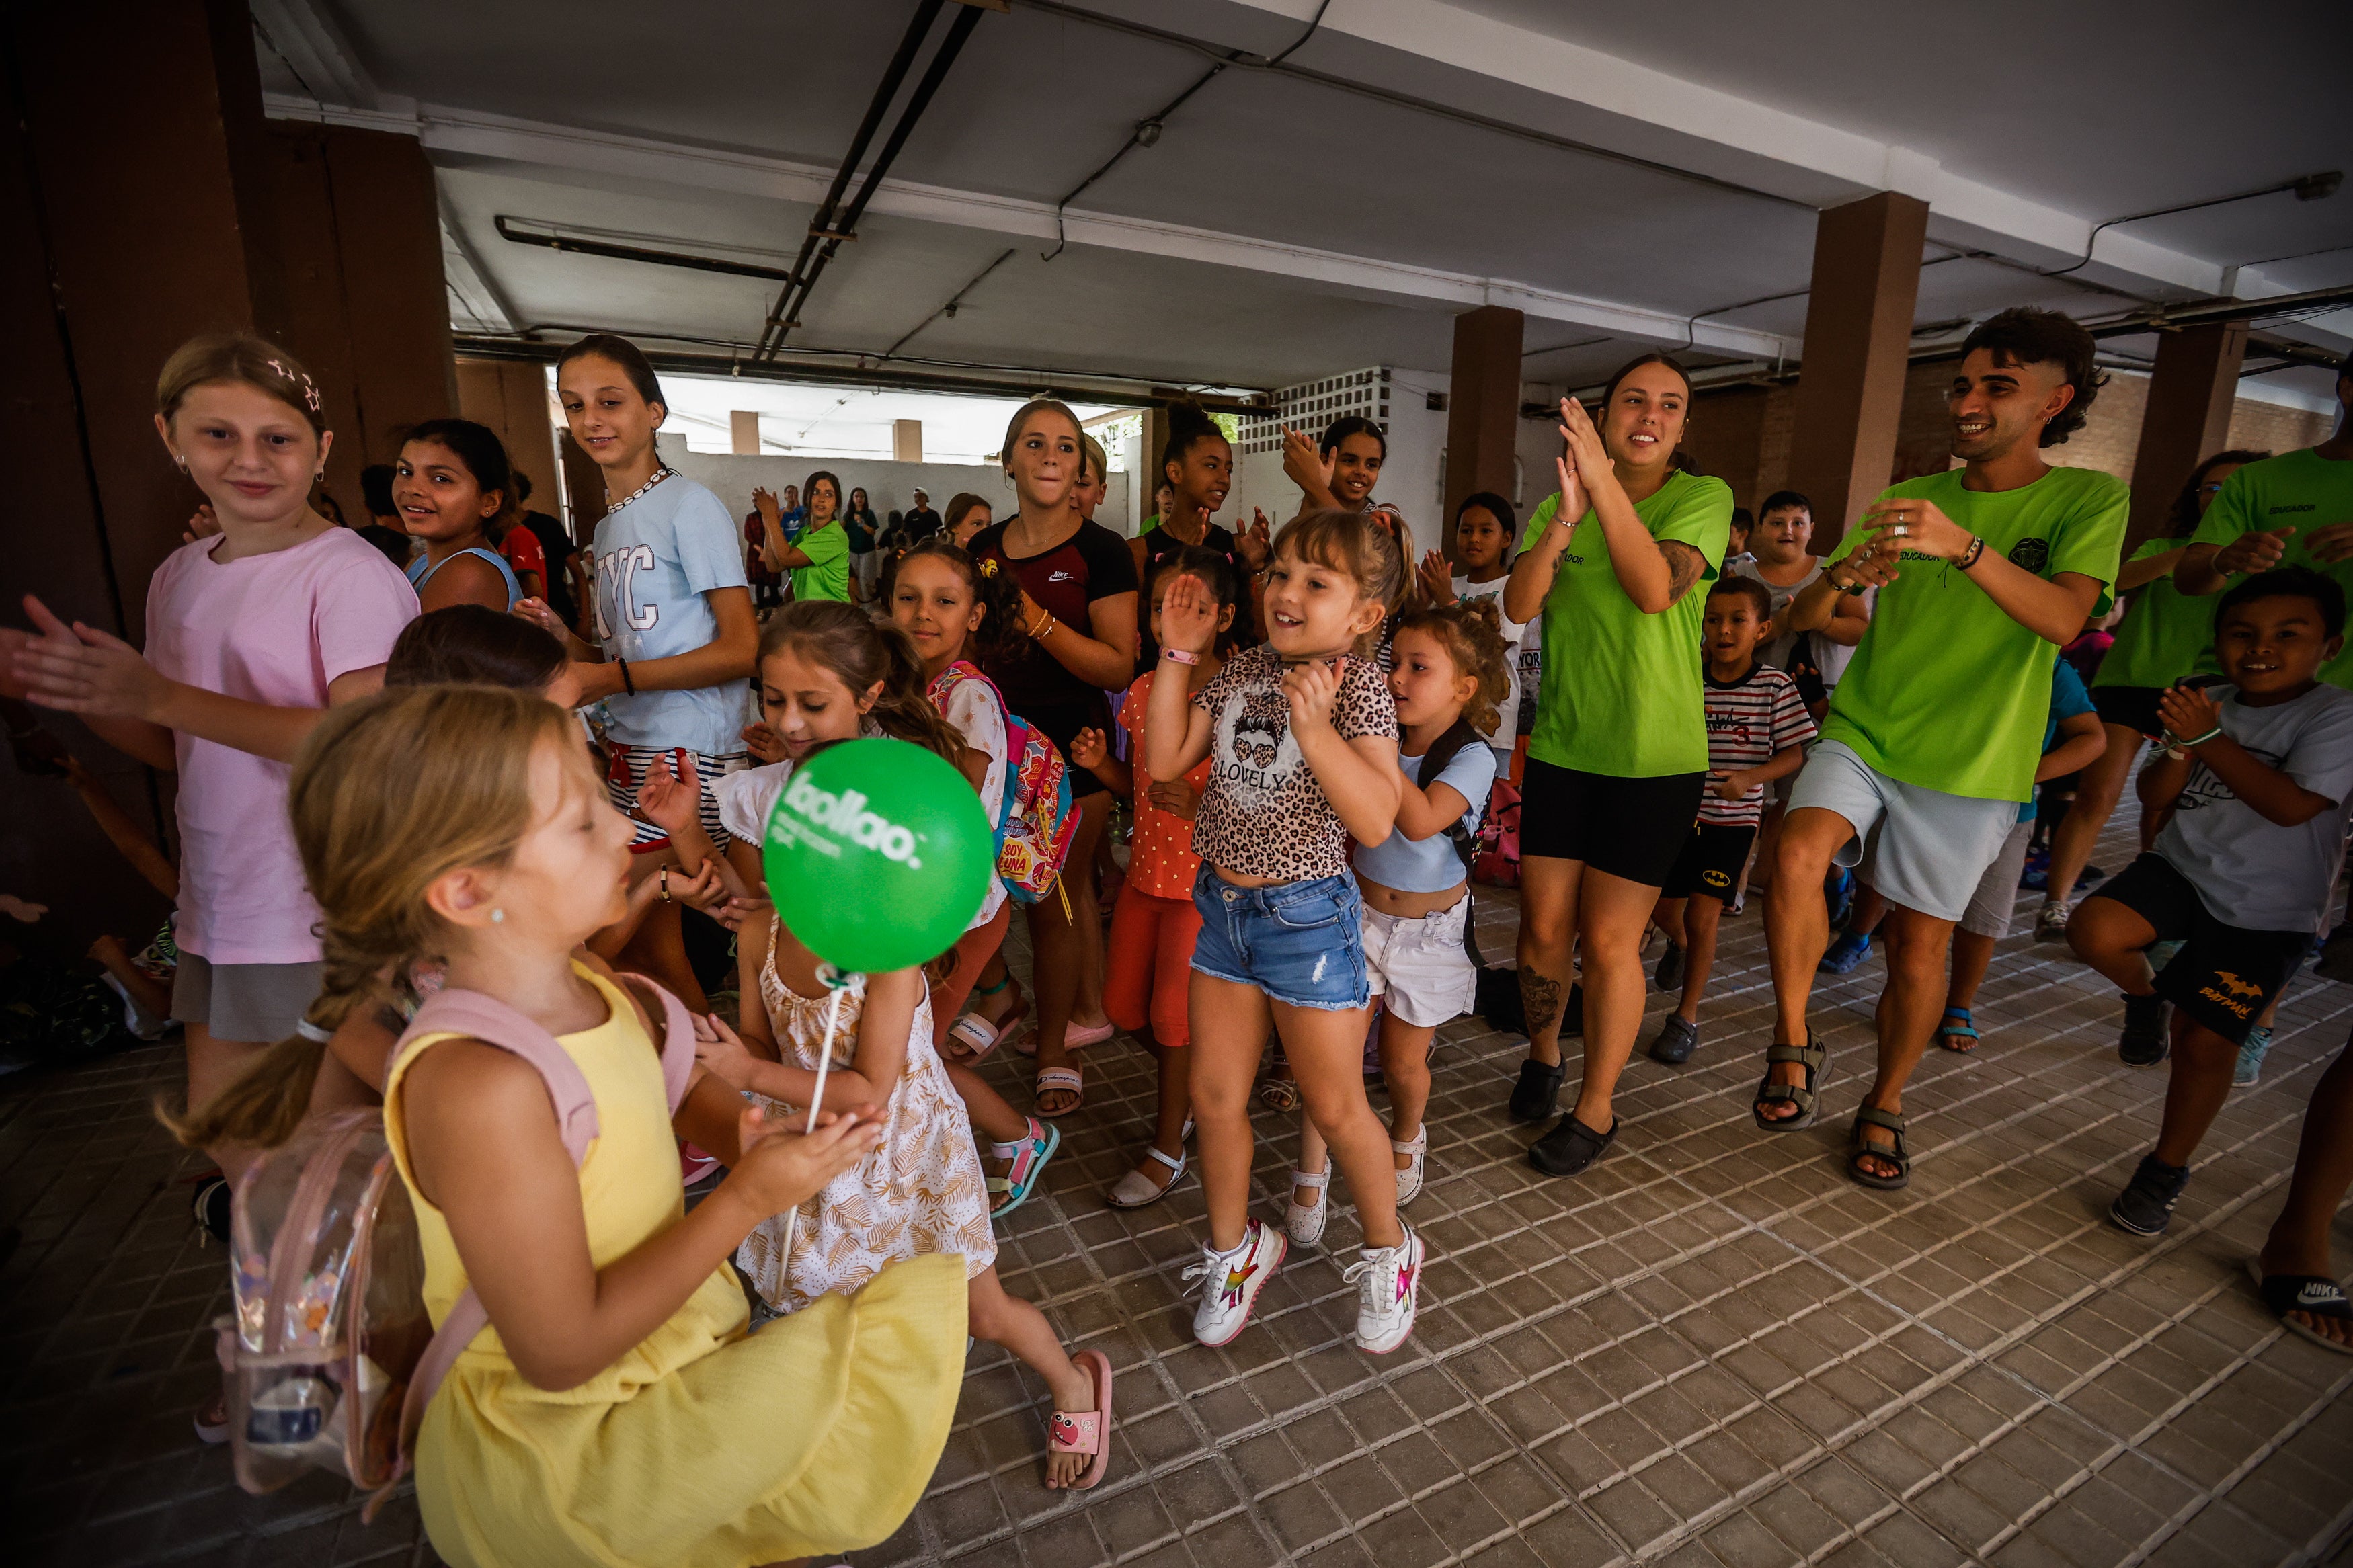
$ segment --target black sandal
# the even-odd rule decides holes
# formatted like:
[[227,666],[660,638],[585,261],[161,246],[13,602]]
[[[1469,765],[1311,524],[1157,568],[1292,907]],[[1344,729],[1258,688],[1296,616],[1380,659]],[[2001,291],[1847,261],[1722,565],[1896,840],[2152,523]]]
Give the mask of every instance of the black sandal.
[[1539,1171],[1553,1176],[1571,1176],[1580,1173],[1603,1156],[1613,1143],[1620,1123],[1615,1117],[1607,1133],[1598,1132],[1579,1121],[1573,1112],[1563,1115],[1556,1126],[1528,1148],[1527,1162]]
[[2323,1276],[2264,1274],[2259,1258],[2249,1258],[2246,1267],[2263,1303],[2285,1331],[2337,1353],[2353,1355],[2353,1344],[2328,1339],[2307,1326],[2288,1321],[2286,1313],[2298,1310],[2310,1317],[2353,1321],[2353,1310],[2343,1289],[2335,1279]]
[[[1761,1130],[1777,1132],[1802,1130],[1815,1122],[1820,1092],[1827,1084],[1829,1052],[1808,1029],[1808,1043],[1802,1047],[1776,1043],[1767,1049],[1768,1070],[1751,1105],[1753,1120]],[[1806,1079],[1800,1086],[1773,1083],[1770,1067],[1789,1061],[1803,1064]],[[1783,1119],[1767,1118],[1762,1111],[1765,1105],[1788,1101],[1798,1106],[1798,1114]]]
[[1507,1111],[1513,1121],[1529,1123],[1546,1121],[1556,1113],[1556,1098],[1565,1081],[1566,1062],[1546,1066],[1530,1058],[1521,1064],[1518,1080],[1511,1096]]
[[[1859,1184],[1880,1190],[1900,1190],[1908,1185],[1909,1159],[1905,1138],[1905,1120],[1901,1114],[1890,1113],[1867,1105],[1859,1108],[1849,1133],[1848,1174]],[[1879,1175],[1863,1168],[1860,1161],[1866,1156],[1894,1164],[1898,1170],[1894,1176]],[[1892,1151],[1869,1141],[1864,1134],[1865,1126],[1876,1126],[1890,1132],[1894,1140]]]

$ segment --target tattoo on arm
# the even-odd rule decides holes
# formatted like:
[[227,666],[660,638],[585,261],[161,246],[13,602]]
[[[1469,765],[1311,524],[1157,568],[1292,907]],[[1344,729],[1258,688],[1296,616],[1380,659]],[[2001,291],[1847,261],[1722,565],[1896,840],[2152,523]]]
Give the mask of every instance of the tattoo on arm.
[[1562,984],[1523,964],[1517,971],[1527,1032],[1532,1039],[1554,1034],[1560,1021],[1564,994]]
[[1694,547],[1678,541],[1662,541],[1658,546],[1671,571],[1671,603],[1677,602],[1697,584],[1705,567],[1704,558]]

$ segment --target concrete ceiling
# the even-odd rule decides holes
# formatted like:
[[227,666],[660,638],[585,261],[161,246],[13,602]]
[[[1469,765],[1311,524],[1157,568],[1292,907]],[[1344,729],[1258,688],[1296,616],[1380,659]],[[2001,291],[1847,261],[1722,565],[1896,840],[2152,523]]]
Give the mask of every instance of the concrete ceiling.
[[[1957,13],[1825,0],[1768,9],[1725,0],[1609,9],[1540,0],[1015,0],[1011,15],[985,15],[868,214],[805,310],[797,348],[907,355],[1209,385],[1272,387],[1370,363],[1443,370],[1453,312],[1490,300],[1527,310],[1528,378],[1580,385],[1640,345],[1686,346],[1698,364],[1793,357],[1800,351],[1816,208],[1893,186],[1932,203],[1916,321],[1929,337],[2012,303],[2051,304],[2085,317],[2229,291],[2247,298],[2353,282],[2353,191],[2312,203],[2280,195],[2101,231],[2092,263],[2063,278],[2105,219],[2263,186],[2353,162],[2353,8],[2297,2],[2266,8],[2262,65],[2218,71],[2211,8],[2179,0],[2053,7],[2006,2]],[[492,226],[498,215],[620,242],[786,266],[907,20],[914,1],[720,0],[653,11],[615,0],[481,5],[472,0],[252,0],[271,110],[414,132],[439,168],[460,324],[578,323],[731,344],[756,339],[776,285],[508,244]],[[1229,63],[1139,147],[1058,215],[1055,204],[1219,60]],[[2277,326],[2324,348],[2353,340],[2353,311]],[[950,320],[938,309],[1009,249]]]

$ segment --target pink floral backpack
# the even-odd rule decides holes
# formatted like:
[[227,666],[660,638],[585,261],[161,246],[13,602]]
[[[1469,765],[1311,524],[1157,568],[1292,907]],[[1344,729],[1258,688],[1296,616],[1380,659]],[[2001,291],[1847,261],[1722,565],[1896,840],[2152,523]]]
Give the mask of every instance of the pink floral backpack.
[[958,659],[934,679],[928,690],[932,700],[944,712],[955,688],[965,680],[979,680],[990,689],[1006,718],[1008,750],[1003,808],[997,830],[997,874],[1013,900],[1024,905],[1039,901],[1057,886],[1079,823],[1063,758],[1048,736],[1012,713],[994,682],[969,662]]
[[[313,1468],[333,1469],[373,1495],[363,1516],[370,1520],[410,1467],[417,1431],[440,1381],[489,1320],[470,1287],[436,1331],[423,1299],[425,1268],[415,1211],[393,1159],[380,1110],[353,1110],[318,1120],[258,1161],[237,1183],[232,1208],[233,1313],[216,1321],[237,1480],[249,1493],[272,1491]],[[394,1059],[424,1035],[459,1033],[511,1051],[543,1075],[566,1149],[578,1164],[600,1129],[594,1096],[575,1062],[552,1035],[518,1012],[482,994],[447,988],[425,1001],[395,1047]],[[682,1100],[694,1061],[695,1027],[683,1005],[653,981],[625,974],[663,1025],[662,1069],[671,1110]]]

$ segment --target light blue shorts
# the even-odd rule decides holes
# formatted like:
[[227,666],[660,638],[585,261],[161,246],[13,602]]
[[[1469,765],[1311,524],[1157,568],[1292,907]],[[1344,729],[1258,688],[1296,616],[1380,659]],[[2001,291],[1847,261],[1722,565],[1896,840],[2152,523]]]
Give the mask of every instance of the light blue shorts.
[[1212,978],[1259,987],[1271,1000],[1299,1007],[1337,1011],[1367,1007],[1371,994],[1362,935],[1362,900],[1353,878],[1343,875],[1257,888],[1238,887],[1220,879],[1206,862],[1198,874],[1194,900],[1202,920],[1189,967]]
[[1833,739],[1818,742],[1797,778],[1788,809],[1824,808],[1846,819],[1858,836],[1838,853],[1837,863],[1851,868],[1862,863],[1867,849],[1873,863],[1871,885],[1891,902],[1943,921],[1958,921],[1966,915],[1984,872],[2000,854],[2018,818],[2019,802],[1957,795],[1895,780],[1870,767],[1851,747]]

